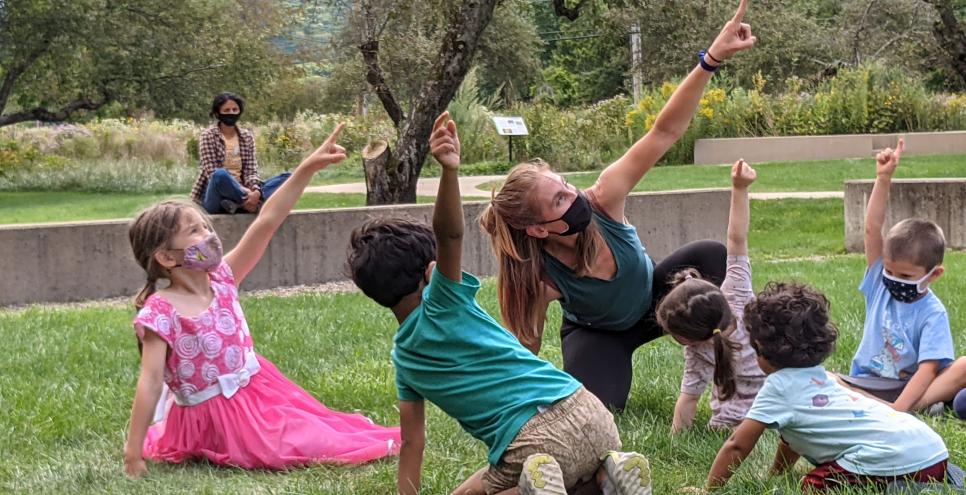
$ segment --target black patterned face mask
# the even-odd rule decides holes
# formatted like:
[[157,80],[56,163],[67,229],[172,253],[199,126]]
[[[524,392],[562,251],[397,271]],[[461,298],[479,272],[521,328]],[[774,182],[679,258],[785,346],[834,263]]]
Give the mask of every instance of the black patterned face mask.
[[895,300],[905,303],[910,303],[916,300],[922,293],[926,292],[927,288],[921,286],[932,274],[934,270],[931,270],[924,276],[920,280],[912,281],[894,277],[883,272],[882,277],[885,286]]

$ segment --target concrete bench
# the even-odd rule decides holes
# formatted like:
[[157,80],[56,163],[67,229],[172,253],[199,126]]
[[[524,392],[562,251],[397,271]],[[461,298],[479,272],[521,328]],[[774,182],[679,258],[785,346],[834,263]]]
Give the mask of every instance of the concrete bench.
[[[65,302],[133,295],[144,285],[144,275],[132,257],[127,234],[128,220],[0,226],[0,306],[47,302]],[[349,236],[352,230],[373,217],[402,216],[431,223],[433,205],[398,206],[300,211],[292,213],[276,234],[261,261],[242,284],[245,290],[316,284],[346,279],[345,262]],[[650,255],[659,260],[687,241],[707,238],[721,240],[725,238],[730,195],[727,188],[675,193],[635,193],[628,198],[626,209],[628,219],[635,225]],[[493,275],[497,269],[488,238],[482,235],[475,220],[485,203],[465,203],[466,227],[464,245],[464,268],[481,275]],[[214,216],[215,227],[227,250],[235,245],[254,217],[250,215],[224,216]]]
[[905,136],[905,153],[909,155],[948,154],[966,154],[966,131],[920,133],[807,136],[794,136],[700,139],[695,142],[694,164],[731,164],[740,157],[752,163],[782,161],[831,160],[854,158],[872,158],[874,151],[889,147],[895,147],[899,136]]
[[[884,233],[896,223],[904,219],[914,217],[926,218],[938,224],[943,230],[948,248],[962,249],[966,248],[966,178],[957,179],[893,179],[884,227]],[[864,219],[869,196],[874,185],[874,180],[854,180],[845,182],[844,204],[845,218],[845,240],[847,252],[864,252]]]

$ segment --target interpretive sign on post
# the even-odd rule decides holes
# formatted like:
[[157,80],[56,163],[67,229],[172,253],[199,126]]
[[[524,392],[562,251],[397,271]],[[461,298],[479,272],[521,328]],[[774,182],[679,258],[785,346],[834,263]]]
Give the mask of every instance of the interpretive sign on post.
[[513,162],[512,148],[513,136],[525,136],[529,134],[526,126],[522,117],[510,116],[494,116],[492,119],[499,135],[503,135],[508,136],[509,142],[509,161]]

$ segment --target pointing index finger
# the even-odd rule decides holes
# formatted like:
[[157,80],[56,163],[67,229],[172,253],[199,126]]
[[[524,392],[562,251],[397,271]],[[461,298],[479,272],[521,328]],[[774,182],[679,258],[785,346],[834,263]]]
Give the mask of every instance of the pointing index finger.
[[324,144],[326,145],[330,145],[336,142],[340,134],[346,125],[345,122],[340,122],[335,129],[329,136],[326,140]]
[[449,117],[448,111],[445,111],[439,115],[435,121],[433,127],[433,131],[434,131],[441,127],[446,121]]
[[736,23],[740,24],[742,22],[747,9],[748,0],[740,0],[740,3],[736,12],[732,20]]
[[896,157],[900,157],[904,149],[904,138],[899,138],[897,146],[895,152]]

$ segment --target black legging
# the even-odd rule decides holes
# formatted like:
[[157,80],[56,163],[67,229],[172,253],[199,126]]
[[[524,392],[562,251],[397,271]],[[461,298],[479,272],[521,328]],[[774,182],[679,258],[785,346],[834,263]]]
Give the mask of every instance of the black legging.
[[703,240],[689,243],[681,247],[655,266],[653,274],[652,302],[647,312],[633,327],[622,331],[609,331],[589,328],[575,323],[564,317],[561,329],[561,342],[564,365],[564,370],[576,378],[608,407],[620,410],[626,406],[632,379],[632,354],[638,347],[663,335],[663,331],[655,318],[655,311],[659,302],[670,290],[669,282],[672,275],[682,269],[690,267],[696,268],[704,278],[720,286],[726,273],[726,247],[718,241]]

